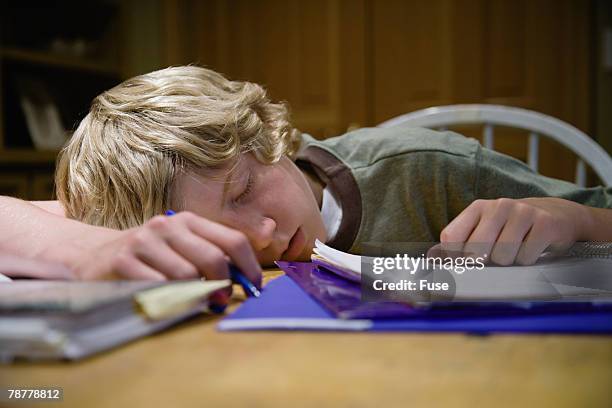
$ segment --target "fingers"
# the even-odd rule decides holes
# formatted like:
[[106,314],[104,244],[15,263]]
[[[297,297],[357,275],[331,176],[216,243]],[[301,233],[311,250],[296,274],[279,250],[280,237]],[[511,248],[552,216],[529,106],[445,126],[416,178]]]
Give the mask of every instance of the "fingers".
[[464,252],[474,257],[490,258],[491,250],[499,235],[506,221],[507,214],[501,213],[494,213],[492,214],[487,214],[481,218],[481,220],[470,236],[464,247]]
[[440,239],[442,243],[463,243],[462,253],[478,257],[488,255],[491,261],[500,265],[509,265],[515,262],[524,265],[533,264],[552,242],[564,240],[563,229],[551,214],[540,206],[529,205],[525,200],[515,200],[502,198],[495,200],[477,200],[469,206],[442,231]]
[[464,249],[464,244],[472,233],[474,229],[479,223],[481,215],[483,202],[482,200],[476,200],[459,214],[456,218],[443,229],[440,235],[441,246],[432,248],[434,252],[442,254],[446,256],[456,257],[462,254]]
[[137,258],[129,255],[120,255],[116,258],[113,270],[120,278],[123,278],[137,280],[142,280],[163,281],[168,280],[166,276],[145,263]]
[[262,270],[255,254],[247,238],[243,233],[220,224],[212,222],[203,218],[188,214],[186,216],[190,218],[189,228],[197,235],[204,237],[230,257],[233,263],[242,270],[246,277],[258,287],[261,288]]
[[229,269],[225,255],[221,249],[193,233],[173,236],[168,240],[170,247],[178,253],[183,255],[190,262],[184,261],[192,267],[193,271],[186,271],[189,273],[195,273],[196,276],[201,275],[212,280],[225,279],[229,279]]
[[557,240],[559,234],[558,230],[558,223],[552,217],[545,213],[539,212],[534,215],[534,222],[532,227],[521,246],[516,258],[516,262],[521,265],[529,265],[534,264],[545,250],[550,247],[553,242]]
[[445,229],[441,235],[441,240],[458,243],[465,242],[463,252],[475,257],[489,257],[493,246],[507,220],[511,207],[511,200],[505,199],[491,201],[477,200],[469,206],[454,220]]
[[[137,250],[137,259],[152,269],[171,279],[196,279],[200,277],[200,270],[191,262],[182,256],[178,251],[174,250],[164,241],[148,233],[153,236],[146,242],[152,242],[159,241],[154,244],[140,245]],[[140,234],[147,234],[145,230]]]
[[502,230],[491,252],[490,260],[499,265],[510,265],[514,262],[521,247],[523,241],[533,225],[533,221],[531,217],[530,208],[524,204],[514,209],[511,215]]
[[476,200],[459,214],[456,218],[443,229],[440,236],[440,241],[443,243],[458,243],[466,241],[480,220],[482,209],[484,202],[483,200]]
[[549,241],[542,238],[542,234],[535,228],[528,233],[525,240],[520,247],[520,248],[516,257],[516,263],[523,265],[531,265],[535,263],[543,252],[549,247]]
[[190,213],[184,212],[171,217],[155,217],[142,226],[129,231],[128,236],[122,238],[123,242],[117,244],[122,252],[124,258],[135,258],[129,261],[123,260],[114,266],[120,270],[116,271],[119,275],[138,279],[150,275],[151,270],[171,279],[195,279],[201,276],[211,279],[229,279],[228,259],[238,266],[253,283],[261,288],[261,268],[246,236],[240,232]]

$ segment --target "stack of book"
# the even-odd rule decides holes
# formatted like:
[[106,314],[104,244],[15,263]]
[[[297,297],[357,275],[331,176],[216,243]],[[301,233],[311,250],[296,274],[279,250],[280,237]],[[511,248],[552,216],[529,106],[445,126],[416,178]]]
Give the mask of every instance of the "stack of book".
[[166,283],[126,281],[84,282],[17,280],[0,283],[0,360],[7,362],[17,359],[78,359],[114,347],[132,340],[164,329],[192,316],[209,311],[209,298],[211,294],[231,285],[230,280],[210,281],[186,281]]

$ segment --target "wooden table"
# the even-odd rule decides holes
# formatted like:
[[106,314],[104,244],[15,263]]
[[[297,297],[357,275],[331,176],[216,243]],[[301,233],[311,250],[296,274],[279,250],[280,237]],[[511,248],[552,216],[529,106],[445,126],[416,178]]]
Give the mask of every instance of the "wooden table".
[[61,386],[64,390],[64,403],[35,403],[35,407],[54,406],[87,408],[106,407],[319,407],[470,406],[487,407],[512,406],[601,407],[612,406],[612,338],[603,336],[559,336],[513,335],[471,336],[462,334],[255,332],[220,333],[214,328],[219,318],[202,316],[166,332],[139,340],[109,352],[75,363],[18,364],[0,367],[0,384],[27,386]]

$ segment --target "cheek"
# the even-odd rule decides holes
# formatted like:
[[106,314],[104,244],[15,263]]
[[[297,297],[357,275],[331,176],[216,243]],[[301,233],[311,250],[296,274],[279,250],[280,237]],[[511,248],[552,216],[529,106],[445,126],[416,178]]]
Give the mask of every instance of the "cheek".
[[284,158],[282,169],[283,167],[284,184],[288,190],[291,189],[293,194],[295,194],[304,200],[314,199],[314,197],[310,187],[305,177],[296,165],[288,159]]
[[277,176],[272,179],[270,185],[270,192],[265,196],[269,197],[271,205],[284,208],[287,213],[294,216],[310,212],[308,210],[313,199],[311,190],[306,181],[301,179],[299,175],[291,174],[287,172],[282,172]]

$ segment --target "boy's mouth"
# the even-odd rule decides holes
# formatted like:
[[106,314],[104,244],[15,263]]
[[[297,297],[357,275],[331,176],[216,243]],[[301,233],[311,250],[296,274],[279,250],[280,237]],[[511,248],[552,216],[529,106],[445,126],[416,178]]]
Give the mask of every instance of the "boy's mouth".
[[299,256],[303,250],[306,242],[306,237],[301,227],[299,227],[294,234],[289,242],[288,246],[281,256],[281,259],[291,261],[295,260]]

